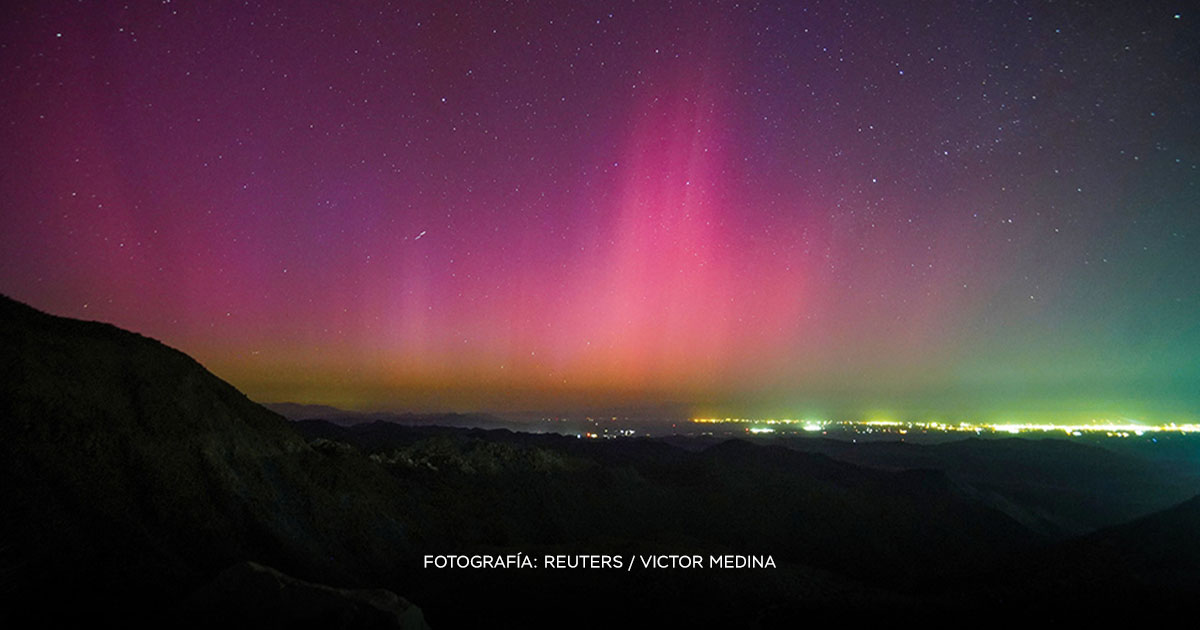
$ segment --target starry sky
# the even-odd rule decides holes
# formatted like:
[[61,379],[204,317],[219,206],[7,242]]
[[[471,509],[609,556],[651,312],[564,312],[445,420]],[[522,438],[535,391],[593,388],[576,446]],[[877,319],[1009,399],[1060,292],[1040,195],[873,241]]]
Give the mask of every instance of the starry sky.
[[721,413],[939,415],[943,417],[1089,416],[1167,421],[1200,417],[1200,12],[1184,2],[281,2],[17,2],[0,9],[0,292],[56,314],[111,322],[181,348],[257,400],[323,403],[358,409],[505,410],[677,402]]

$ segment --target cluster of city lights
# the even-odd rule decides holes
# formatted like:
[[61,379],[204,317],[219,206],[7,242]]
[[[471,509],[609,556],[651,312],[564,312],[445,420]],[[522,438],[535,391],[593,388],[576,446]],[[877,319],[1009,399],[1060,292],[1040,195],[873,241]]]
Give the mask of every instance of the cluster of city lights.
[[771,433],[776,431],[776,426],[781,425],[811,432],[822,432],[843,430],[856,431],[861,429],[891,431],[904,434],[911,430],[926,431],[983,433],[987,432],[1017,434],[1034,432],[1049,433],[1064,433],[1070,435],[1097,434],[1101,433],[1114,437],[1140,436],[1147,433],[1200,433],[1200,423],[1139,424],[1128,420],[1116,421],[1099,419],[1084,423],[1021,423],[1017,422],[985,423],[965,422],[951,423],[935,421],[922,422],[879,419],[839,421],[829,421],[814,419],[771,418],[757,419],[728,417],[724,418],[696,418],[691,421],[697,424],[748,424],[753,426],[748,429],[751,433]]

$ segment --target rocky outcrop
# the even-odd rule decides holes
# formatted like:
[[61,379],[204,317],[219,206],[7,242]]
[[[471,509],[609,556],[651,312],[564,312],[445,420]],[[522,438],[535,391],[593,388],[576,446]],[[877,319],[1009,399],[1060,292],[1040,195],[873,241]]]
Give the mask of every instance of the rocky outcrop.
[[0,480],[0,561],[5,599],[15,603],[3,612],[20,618],[39,614],[37,601],[71,591],[74,605],[53,610],[90,619],[162,616],[188,593],[230,565],[245,560],[260,561],[306,579],[338,584],[381,584],[394,577],[395,562],[411,547],[410,506],[392,477],[367,458],[315,450],[282,417],[254,403],[185,354],[145,337],[105,324],[53,317],[7,298],[0,298]]
[[272,568],[251,562],[243,562],[228,568],[210,583],[197,590],[183,606],[180,621],[191,624],[200,623],[214,627],[231,624],[241,626],[371,630],[377,629],[428,630],[421,609],[388,590],[379,589],[359,590],[335,588],[297,579]]

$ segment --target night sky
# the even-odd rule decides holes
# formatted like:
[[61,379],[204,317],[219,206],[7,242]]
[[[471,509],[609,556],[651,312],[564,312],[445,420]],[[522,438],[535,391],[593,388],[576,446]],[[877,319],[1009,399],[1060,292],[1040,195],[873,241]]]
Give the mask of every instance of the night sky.
[[42,2],[5,5],[0,33],[0,291],[55,314],[107,321],[185,350],[256,400],[324,403],[359,409],[505,410],[677,402],[726,413],[934,415],[985,419],[1037,415],[1195,421],[1200,412],[1200,14],[1186,2],[615,2],[244,3],[240,2]]

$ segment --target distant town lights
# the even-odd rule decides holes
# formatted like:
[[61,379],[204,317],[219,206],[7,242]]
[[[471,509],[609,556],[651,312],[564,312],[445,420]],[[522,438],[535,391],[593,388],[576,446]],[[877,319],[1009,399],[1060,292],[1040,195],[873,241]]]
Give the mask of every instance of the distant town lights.
[[1100,433],[1113,437],[1141,436],[1147,433],[1200,433],[1200,424],[1194,423],[1141,424],[1097,419],[1085,424],[1029,423],[1010,422],[994,423],[981,423],[963,422],[955,424],[937,421],[921,422],[907,422],[879,419],[830,422],[807,419],[773,418],[728,418],[696,418],[691,421],[697,424],[753,424],[749,431],[756,434],[774,432],[773,425],[798,425],[801,430],[813,432],[839,428],[855,431],[862,428],[869,432],[894,430],[903,434],[913,429],[930,431],[979,433],[985,431],[1013,434],[1037,432],[1044,433],[1061,433],[1077,436]]

